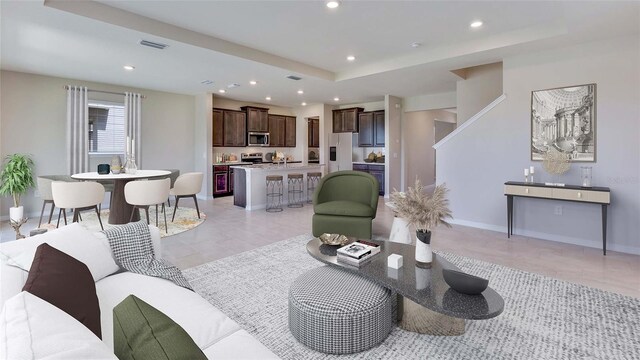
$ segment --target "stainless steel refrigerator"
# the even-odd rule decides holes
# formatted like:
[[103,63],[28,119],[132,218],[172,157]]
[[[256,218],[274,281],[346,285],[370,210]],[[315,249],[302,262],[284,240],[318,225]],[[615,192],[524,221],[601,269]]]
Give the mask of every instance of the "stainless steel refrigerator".
[[352,164],[353,138],[354,134],[350,133],[331,133],[329,137],[329,164],[328,171],[332,172],[344,170],[352,170]]

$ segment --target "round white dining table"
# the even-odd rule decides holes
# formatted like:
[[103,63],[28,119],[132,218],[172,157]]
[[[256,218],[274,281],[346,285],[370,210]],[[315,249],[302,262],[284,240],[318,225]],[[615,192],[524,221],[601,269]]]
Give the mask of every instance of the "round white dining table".
[[[70,176],[74,179],[87,181],[106,180],[110,180],[114,181],[114,188],[111,194],[110,203],[109,224],[125,224],[129,222],[131,218],[131,213],[133,210],[133,206],[127,203],[124,194],[124,188],[127,182],[139,179],[150,179],[158,177],[164,177],[170,174],[170,171],[162,170],[138,170],[134,173],[108,174],[99,174],[95,172],[80,173]],[[132,221],[138,221],[140,218],[139,213],[136,209]]]

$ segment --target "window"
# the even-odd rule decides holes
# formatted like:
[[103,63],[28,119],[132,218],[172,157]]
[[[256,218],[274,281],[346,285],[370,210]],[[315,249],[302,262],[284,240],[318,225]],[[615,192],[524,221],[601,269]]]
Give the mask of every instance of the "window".
[[124,154],[125,150],[125,135],[124,112],[124,104],[105,102],[89,102],[89,154]]

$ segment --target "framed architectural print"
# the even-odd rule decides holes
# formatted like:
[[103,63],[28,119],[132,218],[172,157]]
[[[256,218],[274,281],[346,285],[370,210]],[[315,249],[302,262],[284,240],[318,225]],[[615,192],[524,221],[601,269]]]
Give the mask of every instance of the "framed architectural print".
[[596,84],[587,84],[568,87],[532,91],[531,98],[531,160],[543,160],[546,153],[552,148],[567,156],[571,162],[596,162]]

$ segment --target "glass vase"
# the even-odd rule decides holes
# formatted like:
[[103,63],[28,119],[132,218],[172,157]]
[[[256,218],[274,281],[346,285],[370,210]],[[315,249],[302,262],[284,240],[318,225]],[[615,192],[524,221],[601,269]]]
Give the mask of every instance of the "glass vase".
[[136,159],[132,156],[130,155],[127,157],[127,161],[124,168],[125,169],[125,173],[130,174],[135,174],[137,171],[137,166],[135,160]]

